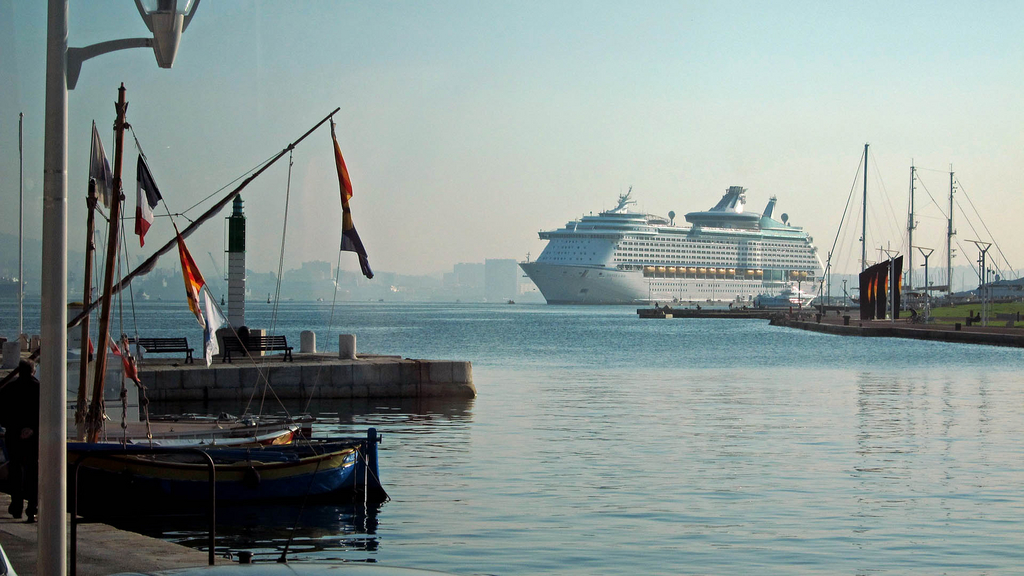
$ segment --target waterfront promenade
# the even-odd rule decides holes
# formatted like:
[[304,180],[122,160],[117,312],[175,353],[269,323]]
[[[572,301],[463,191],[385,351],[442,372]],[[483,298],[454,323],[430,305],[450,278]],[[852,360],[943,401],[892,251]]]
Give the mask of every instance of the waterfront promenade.
[[[117,529],[105,524],[90,522],[78,524],[77,574],[81,576],[98,576],[121,572],[135,571],[140,572],[202,566],[208,565],[208,554],[203,551]],[[36,576],[37,544],[37,523],[26,523],[24,519],[16,520],[6,513],[11,497],[0,492],[0,542],[19,576]],[[229,561],[218,558],[218,563]]]
[[868,337],[894,337],[947,342],[1016,347],[1024,347],[1024,329],[1004,321],[990,322],[988,326],[982,326],[977,323],[967,324],[912,323],[907,317],[895,320],[875,320],[863,321],[852,315],[846,325],[843,315],[830,314],[820,315],[813,312],[803,312],[799,314],[779,314],[770,321],[773,325],[838,335]]

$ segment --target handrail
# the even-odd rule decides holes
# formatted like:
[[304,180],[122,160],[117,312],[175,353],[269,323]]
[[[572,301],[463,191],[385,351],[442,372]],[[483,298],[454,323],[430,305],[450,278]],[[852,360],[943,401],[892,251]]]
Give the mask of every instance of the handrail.
[[[208,563],[212,567],[215,563],[216,521],[216,465],[210,455],[200,448],[123,446],[121,451],[112,453],[120,455],[182,453],[191,452],[200,454],[205,458],[209,474],[208,482],[209,486],[209,499],[208,518],[209,522],[208,541]],[[100,457],[108,454],[80,454],[73,465],[68,492],[69,500],[69,511],[71,515],[70,532],[70,576],[76,576],[77,570],[77,534],[78,516],[77,512],[78,494],[78,473],[83,462],[91,457]]]

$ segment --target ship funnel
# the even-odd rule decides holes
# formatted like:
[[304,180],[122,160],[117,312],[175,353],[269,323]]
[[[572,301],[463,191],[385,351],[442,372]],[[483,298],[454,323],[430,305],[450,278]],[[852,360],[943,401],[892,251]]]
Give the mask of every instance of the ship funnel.
[[772,218],[773,216],[774,210],[777,200],[776,196],[772,196],[769,201],[762,215],[763,217],[768,218]]

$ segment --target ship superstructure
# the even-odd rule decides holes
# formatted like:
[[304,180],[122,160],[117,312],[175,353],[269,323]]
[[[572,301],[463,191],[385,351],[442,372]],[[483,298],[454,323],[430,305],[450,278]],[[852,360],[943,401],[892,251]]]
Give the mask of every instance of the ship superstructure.
[[571,304],[637,304],[655,302],[723,302],[752,303],[755,296],[780,294],[785,288],[808,287],[817,282],[823,269],[811,237],[799,227],[791,226],[785,213],[778,221],[774,216],[776,198],[772,197],[762,213],[744,211],[747,189],[732,185],[712,209],[685,214],[687,225],[676,225],[671,211],[668,218],[631,211],[631,191],[620,196],[616,208],[568,222],[564,228],[538,233],[548,244],[536,261],[519,264],[550,303]]

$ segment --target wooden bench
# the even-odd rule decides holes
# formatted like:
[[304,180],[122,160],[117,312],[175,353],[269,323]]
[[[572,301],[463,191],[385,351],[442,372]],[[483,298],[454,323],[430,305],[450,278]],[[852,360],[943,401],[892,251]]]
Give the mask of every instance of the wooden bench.
[[189,347],[185,337],[175,338],[143,338],[139,337],[134,343],[144,349],[146,354],[167,353],[180,353],[184,352],[186,354],[185,363],[194,363],[193,354],[193,348]]
[[225,335],[223,341],[222,362],[232,363],[231,356],[233,352],[245,356],[247,351],[255,354],[260,352],[283,351],[284,355],[283,361],[293,361],[292,353],[293,347],[288,345],[285,336],[268,335],[262,336],[250,335],[243,346],[242,342],[236,335]]

